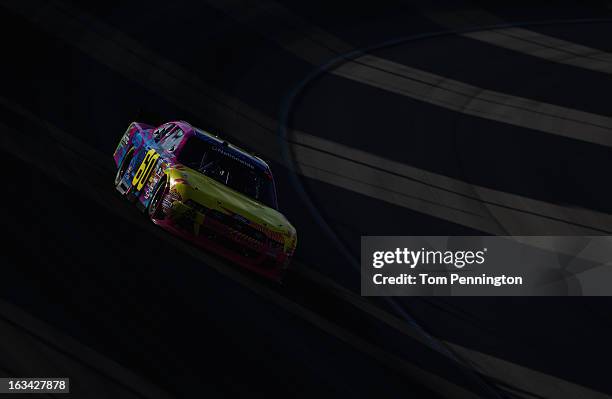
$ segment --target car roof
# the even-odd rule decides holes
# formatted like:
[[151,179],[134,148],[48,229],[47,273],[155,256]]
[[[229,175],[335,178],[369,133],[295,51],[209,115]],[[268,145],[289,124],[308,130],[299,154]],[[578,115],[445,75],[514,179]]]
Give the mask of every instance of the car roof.
[[228,152],[232,155],[262,170],[262,171],[270,173],[270,169],[267,163],[263,160],[255,155],[250,153],[243,149],[211,133],[196,127],[184,121],[174,121],[178,125],[188,134],[197,136],[212,144],[224,147],[224,151]]

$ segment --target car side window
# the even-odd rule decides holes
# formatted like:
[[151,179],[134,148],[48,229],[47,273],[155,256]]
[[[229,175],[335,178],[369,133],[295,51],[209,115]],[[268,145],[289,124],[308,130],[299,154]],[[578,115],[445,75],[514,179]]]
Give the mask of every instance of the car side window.
[[162,138],[160,142],[160,146],[164,149],[170,152],[174,152],[182,140],[184,135],[184,133],[180,128],[176,127],[176,128],[168,133]]
[[165,135],[175,127],[175,125],[171,123],[168,123],[157,128],[153,133],[153,137],[155,142],[159,142],[160,140],[164,138]]

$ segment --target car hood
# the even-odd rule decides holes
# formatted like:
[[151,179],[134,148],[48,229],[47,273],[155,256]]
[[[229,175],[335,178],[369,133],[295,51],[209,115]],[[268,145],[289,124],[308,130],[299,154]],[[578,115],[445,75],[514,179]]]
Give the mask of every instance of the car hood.
[[191,199],[204,206],[228,214],[237,214],[253,223],[263,226],[273,231],[290,235],[295,234],[295,229],[281,213],[232,189],[217,181],[204,175],[197,171],[181,165],[171,167],[168,174],[173,185],[183,185],[179,190],[184,200]]

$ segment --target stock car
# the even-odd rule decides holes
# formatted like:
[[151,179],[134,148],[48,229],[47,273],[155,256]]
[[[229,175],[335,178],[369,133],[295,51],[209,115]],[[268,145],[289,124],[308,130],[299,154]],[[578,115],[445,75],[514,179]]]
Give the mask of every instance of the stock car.
[[274,179],[269,166],[260,158],[214,135],[183,121],[172,121],[156,127],[136,122],[131,123],[122,137],[114,153],[114,159],[117,170],[114,184],[118,192],[131,201],[157,225],[178,236],[269,278],[280,281],[288,267],[297,243],[296,230],[279,210]]

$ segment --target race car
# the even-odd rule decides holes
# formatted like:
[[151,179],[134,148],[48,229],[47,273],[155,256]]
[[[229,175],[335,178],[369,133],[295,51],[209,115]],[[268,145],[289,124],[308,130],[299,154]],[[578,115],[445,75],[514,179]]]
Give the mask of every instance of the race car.
[[136,122],[131,123],[122,137],[114,153],[114,160],[118,170],[114,182],[118,192],[131,201],[157,225],[176,235],[269,278],[280,281],[288,267],[297,243],[296,230],[278,210],[275,182],[269,166],[260,158],[214,135],[183,121],[172,121],[156,127]]

